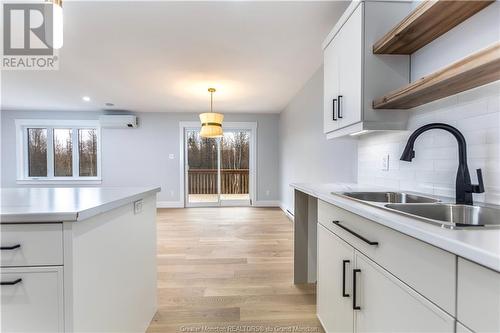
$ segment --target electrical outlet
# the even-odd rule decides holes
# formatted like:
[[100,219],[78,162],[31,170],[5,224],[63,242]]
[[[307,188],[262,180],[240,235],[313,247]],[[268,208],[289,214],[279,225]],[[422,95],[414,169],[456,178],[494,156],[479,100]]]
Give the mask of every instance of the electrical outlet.
[[134,214],[138,214],[142,212],[143,204],[143,200],[141,199],[142,200],[135,201],[134,204]]
[[168,158],[172,160],[175,158],[174,155],[175,154],[170,154],[169,153]]
[[170,190],[170,196],[173,197],[174,195],[174,190]]
[[265,194],[266,192],[266,196],[269,196],[270,194],[270,190],[266,190]]
[[389,171],[390,164],[390,160],[389,156],[390,156],[389,154],[385,154],[382,159],[382,163],[381,167],[382,171]]

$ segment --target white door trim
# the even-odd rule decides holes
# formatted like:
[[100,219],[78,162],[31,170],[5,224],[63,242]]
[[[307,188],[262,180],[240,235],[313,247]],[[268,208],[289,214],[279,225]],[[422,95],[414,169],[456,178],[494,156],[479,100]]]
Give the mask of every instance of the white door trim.
[[[257,176],[257,122],[223,122],[223,128],[228,129],[243,129],[251,131],[250,140],[250,151],[249,162],[250,168],[249,172],[250,182],[249,186],[250,198],[250,205],[254,204],[256,200],[257,186],[256,180]],[[186,196],[187,190],[186,188],[187,184],[185,168],[186,147],[185,146],[185,130],[188,128],[196,128],[200,127],[200,123],[195,121],[181,121],[179,124],[179,171],[180,186],[179,190],[180,196],[180,200],[184,202],[184,207],[186,207]]]

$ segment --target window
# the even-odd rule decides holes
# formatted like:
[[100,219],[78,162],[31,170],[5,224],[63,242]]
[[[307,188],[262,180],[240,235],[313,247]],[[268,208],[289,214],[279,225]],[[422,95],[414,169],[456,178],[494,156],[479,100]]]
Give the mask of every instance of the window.
[[52,182],[77,182],[100,181],[100,129],[98,121],[23,120],[16,120],[18,153],[18,182],[41,182],[45,181]]

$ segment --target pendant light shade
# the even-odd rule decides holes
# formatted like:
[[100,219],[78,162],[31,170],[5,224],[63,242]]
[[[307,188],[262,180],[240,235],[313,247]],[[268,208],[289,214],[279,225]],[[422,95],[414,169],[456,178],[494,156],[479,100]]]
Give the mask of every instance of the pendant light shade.
[[223,135],[222,123],[224,118],[223,114],[213,112],[213,93],[216,91],[215,88],[209,88],[208,90],[211,95],[211,112],[203,113],[199,115],[201,126],[200,136],[206,138],[213,138],[222,137]]

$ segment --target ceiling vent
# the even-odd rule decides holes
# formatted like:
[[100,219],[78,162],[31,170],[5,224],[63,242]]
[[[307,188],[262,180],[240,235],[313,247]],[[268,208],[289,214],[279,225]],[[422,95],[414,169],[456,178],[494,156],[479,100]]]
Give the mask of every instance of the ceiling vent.
[[102,115],[99,119],[102,128],[137,128],[137,118],[136,116],[128,115]]

